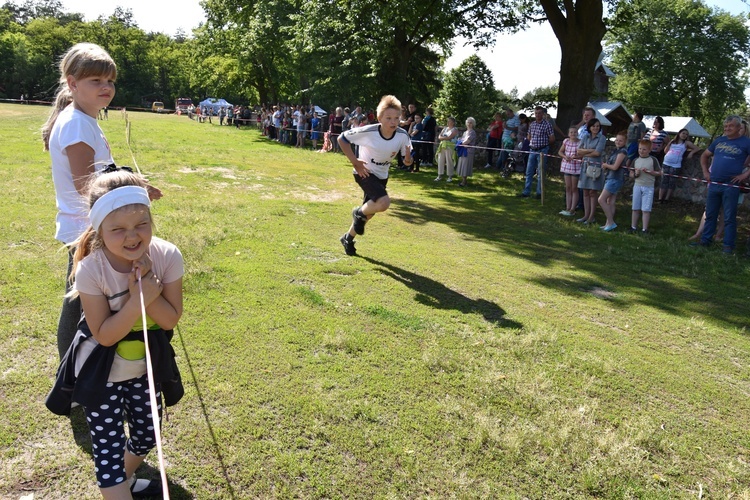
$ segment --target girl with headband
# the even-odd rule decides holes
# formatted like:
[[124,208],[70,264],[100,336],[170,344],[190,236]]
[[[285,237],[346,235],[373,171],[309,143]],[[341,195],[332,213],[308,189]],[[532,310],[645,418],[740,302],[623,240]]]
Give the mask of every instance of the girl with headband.
[[[124,498],[157,495],[161,492],[160,481],[135,480],[134,472],[156,444],[150,406],[139,287],[142,289],[156,389],[160,418],[162,392],[167,406],[177,403],[183,392],[169,339],[183,311],[182,293],[183,259],[176,246],[152,235],[152,223],[147,183],[138,175],[121,170],[98,176],[91,182],[89,192],[89,227],[75,243],[73,293],[80,297],[83,314],[77,333],[62,361],[54,388],[47,399],[47,407],[56,414],[69,414],[71,401],[83,406],[91,433],[97,483],[104,498]],[[126,441],[123,419],[128,421],[129,437]]]

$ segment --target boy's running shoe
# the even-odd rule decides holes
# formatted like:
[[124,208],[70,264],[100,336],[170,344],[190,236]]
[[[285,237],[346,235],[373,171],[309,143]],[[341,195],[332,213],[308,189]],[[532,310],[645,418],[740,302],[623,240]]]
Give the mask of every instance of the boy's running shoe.
[[356,255],[356,250],[354,244],[354,239],[348,239],[347,237],[349,233],[345,233],[340,239],[340,241],[344,248],[345,252],[348,256],[352,256]]
[[367,221],[367,217],[364,215],[359,215],[359,207],[357,207],[352,210],[353,226],[354,230],[357,235],[363,235],[365,231],[365,225]]

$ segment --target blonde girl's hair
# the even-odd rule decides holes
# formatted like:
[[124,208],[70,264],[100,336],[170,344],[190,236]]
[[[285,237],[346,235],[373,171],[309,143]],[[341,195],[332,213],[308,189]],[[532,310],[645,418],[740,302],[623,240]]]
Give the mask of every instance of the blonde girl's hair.
[[402,109],[402,104],[395,96],[391,95],[384,95],[381,99],[376,109],[376,115],[379,120],[386,109],[393,109],[401,113]]
[[66,80],[70,76],[79,79],[95,76],[106,76],[116,80],[117,70],[115,62],[105,50],[96,44],[88,43],[79,43],[70,48],[63,56],[59,64],[60,74],[59,85],[48,120],[41,129],[45,152],[49,147],[49,140],[52,129],[60,112],[72,102],[73,97]]
[[[137,174],[129,172],[125,170],[118,170],[113,172],[99,175],[90,180],[87,188],[89,209],[103,195],[117,188],[125,186],[137,186],[147,188],[147,183],[143,177]],[[73,258],[73,263],[70,278],[71,283],[73,281],[78,263],[94,251],[104,247],[103,239],[99,233],[90,225],[85,232],[75,241],[69,245],[76,249]]]

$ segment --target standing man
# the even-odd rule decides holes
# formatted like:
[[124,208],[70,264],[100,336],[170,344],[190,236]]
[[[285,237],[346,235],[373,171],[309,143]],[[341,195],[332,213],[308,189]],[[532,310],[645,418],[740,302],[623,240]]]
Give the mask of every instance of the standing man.
[[[520,196],[523,197],[529,197],[530,195],[533,178],[539,168],[541,156],[548,153],[550,145],[555,143],[555,139],[554,130],[548,121],[543,118],[547,110],[539,105],[535,109],[535,120],[530,124],[528,135],[531,153],[529,154],[526,171],[526,176],[524,189]],[[541,172],[537,179],[536,198],[541,199]]]
[[[703,234],[700,241],[699,246],[707,247],[711,245],[715,233],[719,209],[723,208],[725,228],[723,242],[723,253],[732,254],[735,248],[736,236],[736,222],[737,204],[740,191],[737,185],[746,180],[750,175],[750,170],[743,172],[748,163],[750,156],[750,138],[742,135],[740,129],[742,122],[741,118],[735,115],[731,115],[724,120],[724,135],[716,139],[701,156],[700,161],[703,172],[704,179],[709,182],[706,201],[706,220]],[[715,183],[734,184],[732,185],[720,185]]]
[[[501,143],[506,143],[510,139],[513,132],[517,133],[521,121],[510,107],[507,106],[502,109],[504,109],[506,119],[503,125],[503,130],[501,139]],[[501,170],[505,162],[509,155],[509,151],[503,149],[500,153],[498,157],[497,167]],[[522,140],[525,138],[518,138],[518,140]]]
[[[578,125],[578,136],[581,141],[590,135],[588,131],[586,126],[589,120],[593,119],[596,115],[594,108],[590,106],[586,106],[583,110],[582,115],[582,121]],[[637,155],[637,141],[636,142],[636,157]],[[642,137],[638,138],[639,141]]]

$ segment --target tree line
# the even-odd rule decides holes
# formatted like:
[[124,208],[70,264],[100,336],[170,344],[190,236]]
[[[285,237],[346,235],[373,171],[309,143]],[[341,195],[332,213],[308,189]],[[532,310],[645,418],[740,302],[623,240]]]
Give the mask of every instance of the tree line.
[[[520,108],[558,103],[558,122],[565,124],[580,118],[580,111],[593,94],[593,70],[603,49],[616,76],[612,81],[609,99],[623,101],[630,110],[650,114],[694,116],[708,128],[715,127],[728,112],[746,112],[745,96],[750,33],[744,16],[736,16],[708,6],[701,0],[673,0],[667,3],[644,0],[579,0],[575,2],[508,0],[451,1],[363,0],[204,0],[207,21],[190,34],[147,33],[138,27],[130,10],[117,7],[112,15],[86,22],[81,13],[64,12],[59,0],[27,0],[20,4],[8,0],[0,9],[0,96],[49,99],[57,86],[57,61],[67,48],[80,41],[96,42],[108,50],[118,64],[118,91],[112,105],[140,105],[146,101],[161,100],[171,107],[176,97],[189,97],[196,101],[212,95],[251,105],[284,102],[317,104],[325,108],[377,102],[381,95],[390,93],[421,107],[433,104],[439,115],[474,116],[481,125],[489,123],[493,112],[507,104]],[[474,55],[449,72],[442,66],[458,36],[477,47],[491,45],[497,32],[516,32],[520,45],[515,55],[502,54],[512,71],[513,57],[523,57],[524,28],[533,22],[549,24],[561,47],[560,67],[538,69],[561,74],[558,85],[519,96],[515,90],[496,90],[489,68]]]

